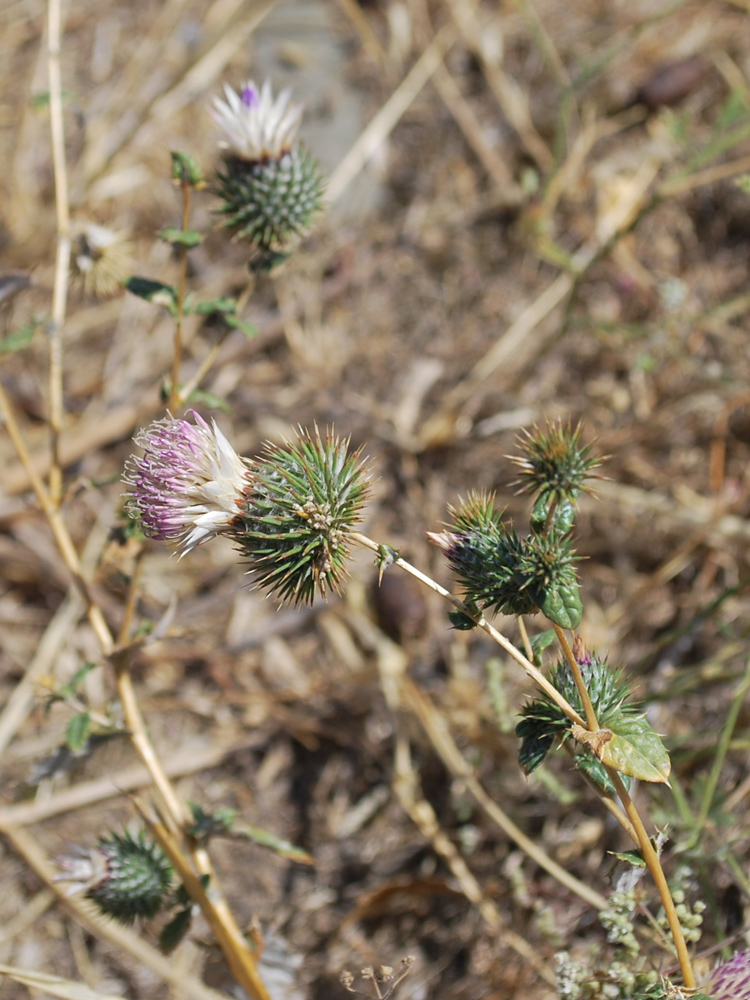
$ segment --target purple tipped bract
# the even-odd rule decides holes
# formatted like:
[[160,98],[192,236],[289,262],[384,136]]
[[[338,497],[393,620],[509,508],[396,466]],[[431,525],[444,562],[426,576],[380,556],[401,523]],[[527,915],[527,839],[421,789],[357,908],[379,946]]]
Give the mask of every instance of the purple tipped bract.
[[706,991],[714,1000],[750,1000],[750,951],[737,953],[727,962],[716,967],[710,975]]
[[210,113],[224,133],[224,139],[220,144],[228,156],[251,162],[259,162],[267,159],[280,160],[283,155],[290,152],[301,121],[302,107],[291,101],[291,92],[287,89],[274,98],[269,80],[258,89],[252,81],[247,81],[241,87],[239,93],[226,84],[224,88],[225,100],[215,97]]
[[136,436],[135,441],[144,451],[143,457],[129,459],[124,479],[130,486],[129,507],[138,513],[146,534],[152,538],[178,544],[182,555],[212,536],[226,532],[249,505],[250,475],[248,463],[237,454],[214,422],[210,425],[194,411],[188,411],[192,420],[167,418],[153,423]]
[[253,84],[250,83],[243,86],[241,96],[243,104],[248,108],[252,108],[258,105],[259,101],[258,91]]

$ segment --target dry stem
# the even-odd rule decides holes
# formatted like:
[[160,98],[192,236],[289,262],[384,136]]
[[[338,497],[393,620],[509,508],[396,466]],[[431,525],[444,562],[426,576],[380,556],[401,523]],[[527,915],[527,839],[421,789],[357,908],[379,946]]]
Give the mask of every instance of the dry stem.
[[51,134],[56,205],[57,240],[51,324],[49,330],[49,415],[51,456],[49,484],[51,504],[55,507],[59,506],[62,494],[62,472],[60,458],[60,436],[62,431],[63,409],[62,328],[65,320],[70,254],[68,188],[65,156],[60,59],[61,49],[61,19],[60,0],[48,0],[48,68]]

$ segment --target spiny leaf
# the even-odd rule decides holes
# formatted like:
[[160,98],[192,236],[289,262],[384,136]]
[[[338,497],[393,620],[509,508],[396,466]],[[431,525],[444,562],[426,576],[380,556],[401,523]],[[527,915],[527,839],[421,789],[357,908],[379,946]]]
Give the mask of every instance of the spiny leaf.
[[652,728],[645,715],[633,715],[623,714],[620,718],[609,722],[609,727],[613,732],[613,737],[604,745],[601,757],[602,762],[620,772],[640,780],[658,783],[667,783],[671,770],[671,762],[667,751],[658,735]]
[[531,590],[532,596],[546,617],[555,624],[564,629],[574,629],[579,625],[583,612],[583,607],[580,596],[578,583],[574,568],[570,566],[566,566],[561,569],[559,578],[551,583],[545,590],[535,588]]
[[133,275],[124,282],[124,287],[133,294],[150,302],[166,307],[172,314],[176,313],[177,292],[175,288],[161,282]]
[[190,928],[192,920],[192,908],[188,907],[178,911],[172,919],[164,927],[159,936],[159,946],[161,951],[167,955],[171,954],[182,941]]

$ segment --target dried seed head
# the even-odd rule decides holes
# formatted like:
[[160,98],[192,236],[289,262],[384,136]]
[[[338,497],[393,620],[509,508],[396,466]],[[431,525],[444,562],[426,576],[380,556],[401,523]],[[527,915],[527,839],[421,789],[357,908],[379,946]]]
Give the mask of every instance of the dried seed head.
[[73,236],[73,261],[77,272],[81,278],[85,293],[99,297],[108,297],[114,294],[131,272],[133,264],[131,243],[120,233],[90,222],[80,222]]

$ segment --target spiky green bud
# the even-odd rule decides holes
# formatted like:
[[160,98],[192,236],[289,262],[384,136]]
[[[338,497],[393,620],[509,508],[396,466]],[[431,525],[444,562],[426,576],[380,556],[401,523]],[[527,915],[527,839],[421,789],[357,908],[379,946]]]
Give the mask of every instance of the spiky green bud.
[[61,859],[60,863],[64,873],[55,880],[71,883],[71,892],[81,892],[95,902],[101,911],[123,923],[130,924],[138,917],[153,917],[161,908],[172,884],[173,870],[161,849],[147,839],[143,831],[135,835],[127,832],[100,838],[96,847],[89,849],[75,848],[73,855]]
[[512,527],[502,522],[502,512],[495,509],[493,496],[481,493],[473,494],[457,508],[448,507],[455,523],[451,530],[440,533],[428,533],[429,539],[442,548],[464,587],[465,599],[483,610],[489,608],[515,615],[533,613],[539,608],[554,622],[562,627],[575,627],[579,623],[582,609],[578,595],[578,585],[573,565],[575,558],[570,540],[558,532],[520,538]]
[[316,427],[313,434],[302,430],[296,442],[280,445],[268,444],[254,467],[254,483],[251,503],[235,534],[240,550],[248,559],[249,570],[260,587],[279,600],[299,604],[312,601],[316,592],[325,598],[329,590],[339,593],[348,557],[347,536],[358,522],[369,491],[365,465],[360,459],[360,451],[349,453],[349,441],[328,435],[323,441]]
[[[516,727],[516,735],[523,741],[519,753],[519,763],[528,774],[541,764],[557,738],[563,737],[570,731],[571,721],[558,705],[545,693],[522,708],[522,719]],[[606,659],[588,651],[578,638],[574,645],[574,655],[579,666],[600,726],[606,727],[609,721],[621,713],[627,714],[636,712],[635,707],[624,704],[630,693],[630,685],[623,677],[621,672],[610,667]],[[563,659],[551,668],[549,681],[581,716],[585,716],[585,710],[567,660]],[[585,773],[608,791],[612,791],[604,769],[597,759],[587,753],[581,757],[580,766]]]
[[[586,479],[597,477],[592,472],[600,463],[600,459],[591,455],[592,446],[581,444],[581,424],[572,429],[569,423],[558,422],[548,422],[544,430],[536,427],[530,432],[526,431],[519,442],[525,454],[511,458],[519,468],[521,477],[518,481],[524,489],[536,494],[549,505],[553,501],[555,507],[565,501],[574,502],[581,490],[586,489]],[[569,530],[572,522],[568,526],[558,525],[558,530]]]
[[217,175],[217,192],[224,203],[219,210],[224,217],[224,225],[234,230],[238,238],[249,240],[272,263],[296,237],[304,235],[309,229],[313,217],[321,208],[323,181],[318,165],[304,147],[296,146],[278,157],[251,161],[229,153],[225,154],[223,168]]

